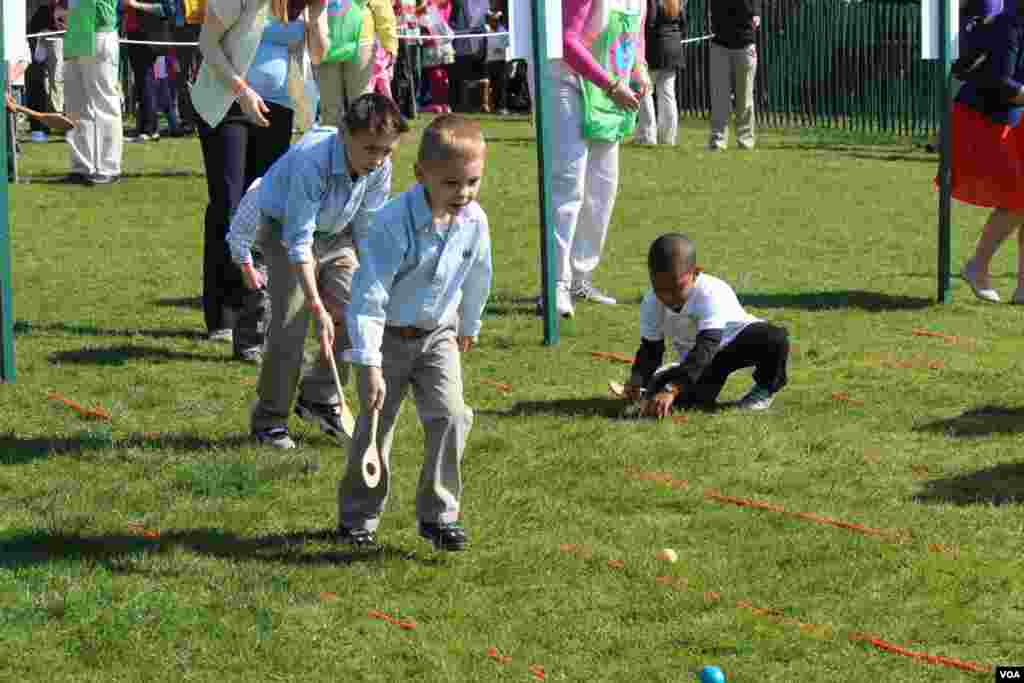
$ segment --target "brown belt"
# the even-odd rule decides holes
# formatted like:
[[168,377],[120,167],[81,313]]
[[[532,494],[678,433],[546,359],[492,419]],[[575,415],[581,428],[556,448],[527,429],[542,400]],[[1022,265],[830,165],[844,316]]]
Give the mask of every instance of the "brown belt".
[[434,330],[429,330],[412,326],[398,326],[388,325],[385,329],[389,332],[397,335],[405,339],[416,339],[421,338],[431,333]]

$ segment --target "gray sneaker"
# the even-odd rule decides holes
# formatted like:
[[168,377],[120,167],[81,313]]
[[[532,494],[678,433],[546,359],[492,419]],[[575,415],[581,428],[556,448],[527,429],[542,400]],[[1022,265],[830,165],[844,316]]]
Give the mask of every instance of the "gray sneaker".
[[770,408],[774,400],[775,394],[768,389],[757,384],[755,384],[747,394],[738,402],[737,407],[740,409],[754,411],[764,411]]
[[[564,319],[569,319],[573,318],[575,313],[571,294],[568,285],[560,283],[556,285],[556,296],[555,301],[557,314]],[[538,296],[536,302],[537,315],[543,315],[543,296]]]
[[257,346],[238,350],[235,351],[233,356],[235,360],[250,364],[257,365],[262,363],[263,354],[262,347]]
[[571,291],[573,298],[585,300],[604,305],[613,305],[617,304],[617,300],[596,288],[588,281],[579,281],[573,284]]
[[287,427],[274,427],[253,432],[253,436],[260,445],[271,446],[269,447],[285,450],[296,449],[296,444],[291,438]]

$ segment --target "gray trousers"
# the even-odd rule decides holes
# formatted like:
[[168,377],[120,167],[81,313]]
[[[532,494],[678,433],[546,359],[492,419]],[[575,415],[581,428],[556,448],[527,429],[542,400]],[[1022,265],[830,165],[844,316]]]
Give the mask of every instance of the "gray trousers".
[[[311,319],[305,296],[281,238],[281,226],[272,225],[263,246],[264,257],[267,263],[271,316],[257,390],[259,398],[252,411],[251,426],[253,432],[286,425],[303,364],[304,346]],[[328,236],[317,236],[313,246],[318,288],[322,301],[335,322],[335,358],[343,386],[347,382],[348,366],[341,356],[350,345],[345,323],[345,315],[351,299],[351,282],[358,262],[350,228],[340,233]],[[318,352],[317,360],[302,378],[300,394],[307,401],[329,404],[340,403],[330,366]]]
[[754,87],[757,65],[757,55],[756,44],[739,49],[731,49],[712,43],[710,51],[711,129],[710,146],[725,147],[729,141],[727,130],[730,112],[734,110],[737,142],[742,148],[752,148],[755,143]]
[[[377,443],[382,465],[381,480],[374,489],[367,488],[362,478],[361,457],[369,442],[369,415],[360,415],[350,449],[346,470],[338,486],[339,522],[348,528],[375,530],[386,505],[390,489],[390,457],[396,420],[406,393],[411,387],[418,414],[425,433],[424,456],[417,492],[416,511],[418,520],[431,523],[450,523],[458,520],[462,488],[461,465],[466,439],[472,425],[472,412],[464,403],[460,356],[457,346],[455,329],[449,327],[436,330],[419,339],[406,339],[385,330],[382,346],[383,361],[382,368],[386,386],[385,402],[378,419]],[[364,406],[365,388],[360,381],[360,404]]]

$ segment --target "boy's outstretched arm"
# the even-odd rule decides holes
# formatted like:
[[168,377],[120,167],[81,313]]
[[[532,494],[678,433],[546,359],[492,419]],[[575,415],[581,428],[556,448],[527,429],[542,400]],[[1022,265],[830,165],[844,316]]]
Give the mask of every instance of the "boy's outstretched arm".
[[658,340],[651,340],[642,337],[640,346],[635,355],[635,359],[631,370],[629,384],[627,391],[629,398],[636,400],[640,398],[643,390],[662,362],[666,345],[664,339]]
[[667,371],[659,376],[656,382],[646,388],[651,395],[661,392],[667,384],[676,384],[681,390],[684,395],[692,385],[696,384],[702,374],[711,363],[719,347],[724,331],[720,329],[709,329],[698,333],[693,347],[679,366]]

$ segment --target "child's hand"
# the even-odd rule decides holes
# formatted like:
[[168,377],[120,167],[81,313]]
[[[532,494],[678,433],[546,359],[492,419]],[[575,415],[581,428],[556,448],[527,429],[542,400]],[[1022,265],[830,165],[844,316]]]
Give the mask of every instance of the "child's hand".
[[386,386],[381,367],[365,367],[360,370],[359,379],[361,386],[361,395],[363,398],[363,407],[366,412],[382,409],[386,392]]
[[255,268],[252,262],[240,265],[245,286],[251,290],[261,290],[266,286],[267,282],[266,276]]
[[626,384],[623,388],[625,397],[630,400],[635,401],[642,400],[644,386],[633,384]]
[[473,337],[461,335],[457,337],[457,342],[458,348],[461,353],[467,353],[473,349],[474,345],[474,341]]
[[659,419],[666,417],[672,414],[673,405],[678,392],[668,391],[661,391],[652,399],[641,401],[641,414]]

